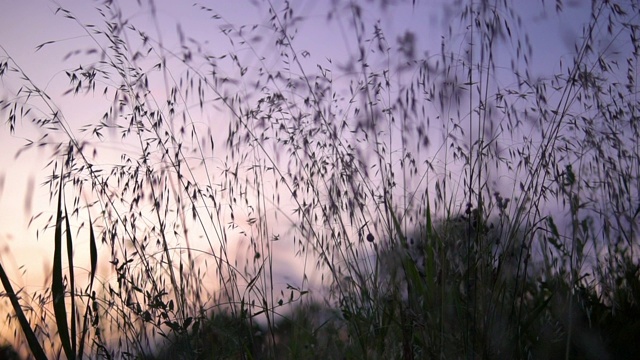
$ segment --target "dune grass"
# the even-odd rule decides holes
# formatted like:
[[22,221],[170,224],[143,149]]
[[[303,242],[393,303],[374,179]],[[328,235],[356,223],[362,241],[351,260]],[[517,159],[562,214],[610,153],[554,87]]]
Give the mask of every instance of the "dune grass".
[[[267,20],[255,25],[230,23],[213,8],[195,5],[230,46],[213,49],[177,29],[178,48],[167,46],[160,35],[139,27],[114,1],[97,6],[103,22],[88,25],[70,10],[59,8],[56,14],[76,23],[93,45],[84,51],[82,66],[64,71],[69,81],[66,95],[105,104],[104,116],[81,125],[56,104],[55,97],[29,77],[6,51],[0,59],[0,76],[20,84],[19,91],[0,100],[8,132],[18,133],[23,122],[47,131],[48,136],[28,141],[22,152],[42,147],[50,152],[48,187],[56,213],[41,227],[54,240],[53,268],[44,292],[19,297],[0,263],[0,278],[11,306],[7,323],[19,330],[12,342],[35,358],[254,359],[292,358],[407,359],[434,358],[631,358],[640,356],[634,336],[640,328],[640,265],[637,254],[640,176],[637,83],[639,8],[632,2],[594,1],[570,60],[560,58],[557,73],[531,75],[534,48],[514,2],[465,1],[440,14],[455,14],[437,52],[424,52],[418,34],[408,31],[393,39],[368,18],[367,7],[381,4],[335,1],[327,25],[335,17],[346,24],[354,52],[334,60],[306,51],[298,33],[305,21],[293,4],[260,3]],[[89,270],[74,266],[74,258],[89,256]],[[564,4],[557,0],[554,15],[563,18]],[[50,42],[37,47],[38,51],[61,44]],[[154,14],[154,2],[141,8]]]

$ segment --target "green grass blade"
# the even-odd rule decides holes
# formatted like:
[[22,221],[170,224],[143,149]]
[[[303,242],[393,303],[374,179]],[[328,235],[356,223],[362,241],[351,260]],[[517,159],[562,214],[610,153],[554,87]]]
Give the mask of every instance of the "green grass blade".
[[[402,263],[408,285],[418,294],[423,294],[426,290],[416,265],[407,254],[402,259]],[[399,221],[388,199],[387,200],[387,205],[396,231],[400,239],[402,247],[406,252],[409,247],[407,239],[402,230],[402,226]],[[413,291],[410,291],[409,297],[415,295],[410,293]]]
[[30,326],[26,317],[19,303],[18,299],[4,270],[0,262],[0,279],[7,294],[13,307],[21,327],[26,338],[30,349],[36,360],[46,360],[47,358],[43,349]]
[[436,248],[435,250],[436,243],[434,238],[433,225],[432,221],[429,201],[429,197],[427,195],[426,220],[425,231],[426,239],[424,242],[424,251],[423,255],[425,259],[425,270],[424,268],[426,282],[426,286],[429,291],[425,292],[429,299],[433,299],[434,292],[436,288],[437,268],[435,259],[436,255]]
[[69,278],[71,302],[71,321],[70,319],[71,333],[70,339],[71,341],[72,352],[75,356],[76,352],[76,315],[75,292],[75,281],[73,259],[73,243],[70,226],[68,213],[65,205],[65,221],[66,231],[67,249],[67,253],[69,268]]
[[[89,286],[87,290],[87,294],[91,294],[96,273],[97,265],[97,249],[94,229],[93,228],[90,212],[89,213],[89,228],[90,258],[91,266],[90,275]],[[81,359],[83,355],[84,349],[84,342],[87,332],[89,308],[91,308],[87,305],[82,323],[83,325],[81,338],[79,343],[77,355]]]
[[63,180],[61,175],[60,181],[58,202],[54,238],[54,252],[53,269],[51,290],[53,298],[53,308],[59,335],[61,343],[66,355],[70,359],[74,358],[74,354],[72,350],[66,313],[64,287],[62,265],[62,202]]
[[91,290],[96,273],[97,267],[97,248],[95,234],[92,224],[91,217],[89,213],[90,244],[90,257],[91,265],[90,282],[90,286],[89,290]]

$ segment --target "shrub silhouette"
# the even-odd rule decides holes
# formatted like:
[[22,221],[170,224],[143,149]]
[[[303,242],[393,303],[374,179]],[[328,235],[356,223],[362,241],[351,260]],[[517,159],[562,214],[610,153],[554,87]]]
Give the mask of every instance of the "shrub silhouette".
[[0,346],[0,357],[1,359],[10,360],[20,360],[20,357],[16,350],[9,344],[5,344]]

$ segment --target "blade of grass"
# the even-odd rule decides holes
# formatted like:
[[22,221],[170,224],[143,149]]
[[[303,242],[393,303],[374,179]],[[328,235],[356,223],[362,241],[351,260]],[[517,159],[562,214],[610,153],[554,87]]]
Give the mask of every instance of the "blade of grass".
[[[90,281],[89,286],[87,289],[87,294],[91,294],[96,273],[97,263],[97,249],[95,235],[92,223],[90,212],[89,213],[89,231],[90,253],[91,268],[90,273]],[[77,353],[79,358],[81,359],[83,355],[84,347],[84,341],[88,330],[87,325],[89,310],[90,309],[89,302],[87,304],[84,315],[83,322],[82,333]]]
[[90,285],[89,290],[93,289],[92,288],[93,282],[95,278],[97,265],[97,250],[95,234],[92,224],[91,217],[89,213],[90,244],[90,256],[91,266],[90,281]]
[[74,355],[69,336],[69,331],[66,312],[62,265],[62,205],[63,177],[61,174],[60,181],[59,192],[54,239],[54,252],[53,269],[51,290],[52,292],[54,313],[62,346],[68,359],[73,359]]
[[70,322],[71,328],[71,334],[70,338],[71,342],[72,352],[75,356],[77,347],[76,340],[77,340],[76,331],[76,316],[75,293],[75,281],[73,259],[73,244],[70,225],[69,218],[67,210],[65,205],[65,221],[66,231],[67,249],[67,253],[69,269],[69,279],[71,302],[71,318]]
[[[417,294],[425,294],[426,289],[418,270],[417,266],[408,254],[404,255],[402,260],[402,264],[409,289],[409,298]],[[393,209],[389,200],[386,199],[394,227],[400,239],[404,251],[408,251],[409,245],[406,237],[402,230],[402,226],[399,221]],[[412,290],[417,291],[414,295]]]
[[436,243],[433,234],[433,225],[431,215],[431,210],[429,202],[429,198],[427,195],[426,220],[426,227],[425,229],[426,241],[424,241],[424,251],[423,255],[425,260],[425,268],[424,270],[425,274],[426,286],[429,291],[423,293],[432,301],[434,297],[436,286],[437,272],[435,259],[436,253],[434,247]]
[[36,360],[46,360],[47,358],[42,347],[30,326],[26,317],[19,303],[18,298],[13,289],[9,280],[0,262],[0,279],[13,307],[21,327],[26,338],[30,349]]

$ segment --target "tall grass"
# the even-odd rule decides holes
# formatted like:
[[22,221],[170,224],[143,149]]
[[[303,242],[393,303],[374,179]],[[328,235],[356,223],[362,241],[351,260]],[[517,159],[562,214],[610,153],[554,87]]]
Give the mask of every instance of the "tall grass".
[[[60,7],[56,13],[76,23],[94,45],[85,51],[83,66],[64,70],[69,81],[67,95],[99,103],[107,98],[104,116],[79,126],[6,52],[0,61],[2,78],[20,83],[20,90],[1,99],[8,131],[19,133],[22,119],[48,132],[42,139],[27,141],[24,151],[43,147],[51,152],[51,175],[45,182],[57,203],[55,216],[44,227],[55,243],[51,279],[43,293],[18,297],[1,265],[0,277],[24,337],[16,335],[15,342],[25,341],[34,357],[175,358],[623,358],[640,354],[632,335],[640,325],[640,266],[637,255],[637,217],[640,212],[637,79],[639,8],[632,2],[592,1],[589,16],[570,59],[560,59],[558,72],[535,77],[531,73],[534,48],[515,4],[505,1],[465,2],[447,9],[449,27],[438,51],[424,52],[418,34],[408,31],[391,40],[378,23],[369,23],[366,3],[337,1],[331,5],[327,24],[344,23],[354,47],[345,64],[307,51],[297,33],[305,21],[291,4],[260,3],[268,21],[254,25],[229,23],[212,8],[196,5],[229,44],[228,50],[218,50],[177,31],[178,49],[165,45],[162,32],[139,28],[114,1],[97,6],[103,22],[88,25],[71,11]],[[74,265],[74,256],[89,254],[91,269],[84,271]],[[563,17],[563,2],[555,1],[556,16]],[[88,250],[77,246],[77,240],[89,238]],[[155,16],[155,3],[141,7]],[[42,52],[56,42],[39,45]],[[79,273],[89,273],[85,284]]]

